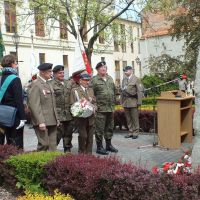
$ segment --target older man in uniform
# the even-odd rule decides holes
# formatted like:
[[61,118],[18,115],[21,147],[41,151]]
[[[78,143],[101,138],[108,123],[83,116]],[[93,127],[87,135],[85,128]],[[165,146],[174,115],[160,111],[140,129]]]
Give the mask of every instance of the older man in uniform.
[[51,78],[52,72],[52,64],[50,63],[44,63],[38,66],[39,72],[39,74],[37,78],[32,84],[31,88],[29,92],[28,100],[29,106],[31,113],[31,117],[32,123],[36,133],[38,140],[38,145],[37,149],[40,151],[55,151],[57,146],[57,126],[59,123],[57,114],[56,109],[56,105],[53,88],[49,82]]
[[51,82],[54,91],[56,102],[56,107],[59,119],[61,123],[57,130],[57,143],[58,145],[62,137],[63,139],[63,144],[64,152],[70,152],[72,147],[71,141],[72,141],[73,126],[72,121],[73,120],[72,116],[70,112],[70,98],[71,86],[69,85],[69,81],[65,80],[64,79],[64,66],[60,65],[58,65],[53,68],[53,74],[54,78]]
[[[112,146],[111,141],[113,135],[114,121],[114,117],[113,115],[115,103],[115,86],[112,77],[107,74],[107,67],[105,62],[100,62],[96,65],[97,75],[92,78],[91,83],[91,87],[93,88],[96,99],[97,106],[96,121],[95,126],[96,124],[95,138],[96,136],[97,149],[96,153],[104,155],[108,155],[108,151],[117,153],[118,151],[117,149]],[[106,150],[103,146],[102,142],[103,136],[104,136],[106,143]]]
[[128,127],[129,129],[129,134],[124,137],[126,138],[138,139],[139,129],[139,121],[138,106],[142,105],[141,104],[142,95],[140,85],[139,79],[135,76],[133,72],[133,68],[131,66],[127,66],[124,68],[124,72],[125,76],[122,81],[122,93],[121,95],[122,105],[124,108],[126,118]]

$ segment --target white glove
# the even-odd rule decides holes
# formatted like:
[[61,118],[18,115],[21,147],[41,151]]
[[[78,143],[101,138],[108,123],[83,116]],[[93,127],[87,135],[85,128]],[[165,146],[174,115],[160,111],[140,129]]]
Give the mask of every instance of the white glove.
[[19,125],[16,129],[20,129],[20,128],[24,127],[25,123],[27,120],[20,120],[20,124]]

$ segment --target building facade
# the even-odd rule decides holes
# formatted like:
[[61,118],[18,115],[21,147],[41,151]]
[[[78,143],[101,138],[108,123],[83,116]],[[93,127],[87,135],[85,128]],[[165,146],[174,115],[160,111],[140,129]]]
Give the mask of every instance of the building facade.
[[[142,35],[140,39],[141,49],[142,54],[141,55],[141,63],[143,76],[145,74],[149,74],[149,69],[148,64],[149,60],[152,56],[157,57],[162,56],[160,55],[166,54],[173,58],[177,58],[178,57],[180,58],[184,56],[185,52],[185,40],[183,39],[179,40],[173,39],[171,35],[170,34],[170,30],[172,23],[173,22],[168,21],[166,16],[162,13],[156,12],[157,13],[147,12],[142,12],[141,17],[142,15]],[[177,10],[176,9],[175,14],[178,14],[185,11],[181,8]]]
[[[73,70],[73,62],[75,46],[76,41],[73,35],[72,35],[65,30],[59,22],[54,22],[53,27],[51,21],[44,23],[40,22],[36,13],[25,20],[21,17],[29,12],[29,1],[24,0],[24,5],[19,7],[17,3],[9,3],[9,1],[0,1],[0,26],[3,37],[5,49],[4,55],[11,53],[17,55],[19,67],[19,75],[24,86],[35,72],[38,65],[44,62],[49,62],[55,65],[61,64],[65,66],[65,77],[68,78],[71,74]],[[135,60],[138,56],[139,50],[139,41],[141,30],[140,23],[128,20],[118,19],[120,35],[125,35],[123,42],[118,43],[118,35],[114,35],[111,41],[107,42],[101,37],[99,37],[95,44],[91,61],[93,69],[99,61],[104,60],[106,61],[108,68],[108,72],[113,78],[118,85],[123,77],[123,66],[130,65],[134,66],[136,75],[141,76],[141,69]],[[87,44],[87,40],[83,41],[88,45]],[[94,74],[96,73],[94,69]]]

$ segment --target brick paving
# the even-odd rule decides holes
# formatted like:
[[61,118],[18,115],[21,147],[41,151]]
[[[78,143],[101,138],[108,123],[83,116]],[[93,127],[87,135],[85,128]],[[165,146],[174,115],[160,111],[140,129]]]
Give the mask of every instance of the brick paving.
[[[140,134],[138,139],[134,140],[130,138],[124,138],[126,131],[122,131],[116,130],[114,134],[112,142],[114,146],[118,148],[119,152],[116,154],[110,152],[111,157],[116,155],[124,162],[131,162],[138,166],[141,166],[150,170],[154,166],[161,166],[163,162],[173,161],[177,161],[184,154],[183,149],[185,150],[193,146],[190,144],[182,144],[182,147],[178,149],[169,149],[169,150],[157,147],[153,147],[154,135],[150,134]],[[24,141],[25,151],[34,150],[37,148],[37,139],[34,132],[34,129],[30,129],[27,125],[24,131]],[[78,147],[78,134],[74,132],[72,142],[73,144],[72,153],[77,155]],[[95,153],[96,147],[95,140],[94,139],[93,151],[93,155],[98,155]],[[62,140],[58,147],[58,151],[63,151],[62,144]],[[151,145],[145,148],[139,148],[145,145]]]

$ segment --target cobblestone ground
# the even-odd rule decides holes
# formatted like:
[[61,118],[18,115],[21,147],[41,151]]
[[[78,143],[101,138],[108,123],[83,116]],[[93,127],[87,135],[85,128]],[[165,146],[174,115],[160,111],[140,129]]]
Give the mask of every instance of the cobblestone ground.
[[[183,155],[184,151],[192,146],[188,144],[183,144],[180,149],[170,149],[168,150],[163,148],[157,147],[153,147],[154,135],[144,134],[139,135],[138,139],[134,140],[130,138],[124,138],[126,131],[115,131],[112,141],[113,145],[120,151],[116,154],[110,153],[111,156],[117,156],[124,162],[131,162],[138,166],[144,167],[150,170],[155,166],[161,166],[164,162],[173,161],[177,161]],[[37,139],[35,135],[34,130],[26,126],[24,133],[24,145],[26,151],[31,150],[35,150],[37,147]],[[72,142],[73,144],[72,153],[77,155],[78,149],[78,134],[74,132]],[[96,155],[96,148],[95,139],[94,137],[93,154]],[[63,151],[62,144],[62,140],[58,147],[58,151]],[[146,145],[150,146],[143,148],[141,147]]]

